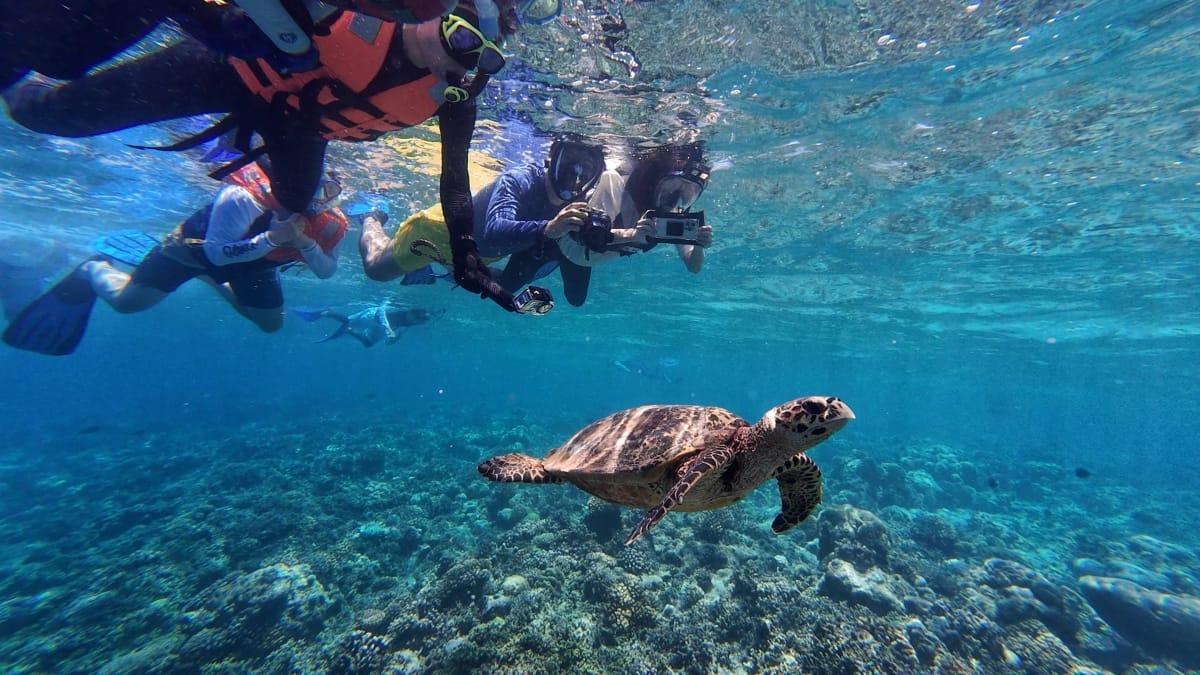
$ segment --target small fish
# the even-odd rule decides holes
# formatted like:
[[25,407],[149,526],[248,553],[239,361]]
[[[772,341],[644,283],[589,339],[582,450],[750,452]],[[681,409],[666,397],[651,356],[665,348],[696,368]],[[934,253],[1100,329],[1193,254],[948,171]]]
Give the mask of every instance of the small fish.
[[88,435],[96,433],[103,430],[104,426],[100,424],[91,424],[81,428],[78,432],[78,434],[83,435]]
[[1077,478],[1084,479],[1091,478],[1092,474],[1088,469],[1081,467],[1075,467],[1074,473]]
[[987,481],[988,487],[992,489],[997,489],[1000,485],[998,480],[994,477],[989,477]]
[[376,400],[377,398],[377,393],[375,392],[370,392],[366,394],[366,396],[367,400],[372,401]]

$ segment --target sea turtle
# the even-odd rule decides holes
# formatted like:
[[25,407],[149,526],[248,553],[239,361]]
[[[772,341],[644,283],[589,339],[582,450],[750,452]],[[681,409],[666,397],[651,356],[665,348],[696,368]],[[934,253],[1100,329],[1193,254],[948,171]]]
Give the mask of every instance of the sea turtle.
[[773,476],[778,482],[783,507],[772,523],[773,532],[782,533],[804,520],[822,498],[820,468],[804,453],[842,428],[855,415],[847,405],[836,397],[814,396],[792,400],[769,410],[754,426],[723,408],[683,405],[642,406],[618,412],[590,424],[542,459],[516,453],[493,457],[478,465],[481,475],[496,482],[569,483],[605,501],[649,510],[624,543],[632,544],[672,510],[699,511],[721,508],[735,503]]

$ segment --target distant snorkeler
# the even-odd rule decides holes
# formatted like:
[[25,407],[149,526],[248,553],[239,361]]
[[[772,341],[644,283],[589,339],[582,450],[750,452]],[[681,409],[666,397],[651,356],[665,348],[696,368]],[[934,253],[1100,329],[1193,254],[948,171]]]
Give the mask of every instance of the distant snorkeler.
[[[279,275],[280,267],[303,264],[321,279],[331,278],[337,269],[337,250],[349,223],[336,204],[342,188],[334,176],[324,179],[306,211],[280,220],[275,211],[277,205],[264,173],[254,163],[232,174],[210,204],[192,215],[147,254],[124,260],[121,246],[98,246],[99,254],[79,265],[69,275],[15,316],[3,334],[4,341],[15,348],[51,355],[72,354],[81,340],[98,296],[119,313],[139,313],[157,304],[189,280],[199,278],[213,287],[235,310],[265,332],[274,332],[282,328],[284,300]],[[127,263],[140,258],[130,274],[116,268],[112,263],[121,260]]]
[[356,339],[365,347],[369,348],[383,341],[387,344],[394,344],[402,335],[405,328],[419,325],[444,314],[444,310],[429,311],[423,308],[393,305],[386,300],[382,303],[350,314],[331,309],[293,308],[292,312],[307,322],[314,322],[322,318],[329,318],[342,324],[331,333],[315,342],[320,343],[327,342],[347,335]]

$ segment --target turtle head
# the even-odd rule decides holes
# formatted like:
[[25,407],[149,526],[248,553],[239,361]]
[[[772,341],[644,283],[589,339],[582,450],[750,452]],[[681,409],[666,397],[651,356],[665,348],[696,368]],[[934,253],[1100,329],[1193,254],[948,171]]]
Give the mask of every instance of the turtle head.
[[799,452],[817,445],[846,425],[855,415],[848,405],[836,397],[810,396],[789,401],[769,410],[758,424],[771,440],[788,448],[789,452]]

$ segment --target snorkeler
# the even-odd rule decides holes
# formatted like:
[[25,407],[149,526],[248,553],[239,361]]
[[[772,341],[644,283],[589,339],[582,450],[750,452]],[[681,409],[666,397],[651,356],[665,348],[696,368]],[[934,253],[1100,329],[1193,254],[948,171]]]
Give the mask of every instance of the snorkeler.
[[[476,96],[506,61],[496,43],[516,31],[517,19],[512,0],[464,0],[451,15],[423,23],[397,25],[365,14],[343,11],[324,20],[314,38],[320,57],[320,67],[303,73],[281,73],[265,60],[229,60],[192,39],[54,88],[32,83],[37,90],[6,94],[13,120],[35,131],[66,136],[91,136],[159,121],[207,113],[231,113],[220,124],[190,140],[197,143],[235,129],[245,156],[226,171],[265,154],[272,161],[268,176],[283,213],[303,211],[321,179],[326,145],[331,140],[364,141],[438,117],[441,133],[440,201],[445,213],[455,280],[464,288],[515,312],[512,295],[491,278],[472,237],[473,217],[467,155],[476,122]],[[251,150],[252,131],[263,139],[263,144]],[[191,147],[183,142],[173,149]]]
[[186,282],[197,277],[213,286],[232,307],[266,333],[281,329],[283,298],[279,272],[284,265],[304,264],[320,279],[330,278],[337,269],[337,250],[349,222],[336,205],[342,187],[333,176],[326,178],[305,212],[280,219],[275,212],[278,207],[265,175],[255,164],[233,173],[209,205],[193,214],[136,265],[131,274],[119,270],[104,256],[93,257],[75,268],[66,278],[19,313],[8,326],[2,338],[11,346],[44,354],[61,355],[72,353],[82,338],[97,296],[120,313],[137,313],[153,307]]
[[600,149],[576,142],[554,144],[544,169],[536,164],[504,174],[492,197],[479,247],[487,254],[493,246],[525,245],[512,254],[498,280],[509,290],[522,286],[558,267],[566,299],[574,306],[582,306],[586,300],[592,268],[624,256],[646,251],[661,243],[673,243],[688,270],[697,274],[702,268],[705,248],[712,244],[712,229],[700,215],[688,211],[707,185],[708,171],[699,145],[662,146],[639,154],[628,180],[615,171],[603,171],[603,161],[596,163],[595,154]]
[[[565,204],[575,196],[580,197],[594,185],[604,167],[603,149],[576,140],[557,139],[551,144],[552,174],[561,175],[562,187],[555,187],[545,175],[548,169],[539,166],[530,168],[537,176],[527,180],[525,168],[505,172],[473,195],[474,235],[477,242],[484,243],[480,251],[484,261],[490,263],[535,245],[541,238],[549,220],[555,221],[549,228],[552,233],[562,233],[581,224],[586,203]],[[368,213],[364,218],[359,247],[365,274],[376,282],[403,278],[405,283],[430,263],[430,257],[424,251],[427,241],[435,251],[447,244],[441,205],[435,205],[409,216],[390,237],[383,230],[387,217],[381,213]],[[491,214],[497,199],[503,200],[505,214],[510,207],[518,212],[522,222],[508,223],[502,229],[491,226]],[[567,196],[551,204],[553,194],[561,192]]]
[[349,314],[330,309],[293,308],[292,312],[307,322],[314,322],[322,318],[333,319],[341,324],[338,328],[315,342],[323,343],[348,335],[356,339],[365,347],[371,347],[381,341],[390,345],[399,340],[405,328],[422,324],[437,316],[443,315],[444,310],[432,312],[423,308],[392,305],[386,299],[383,303]]
[[458,0],[335,0],[296,2],[289,0],[234,0],[235,7],[226,2],[201,2],[197,0],[26,0],[3,3],[0,13],[0,89],[5,89],[30,72],[65,81],[85,76],[89,70],[120,54],[168,19],[173,19],[183,30],[212,49],[243,58],[265,57],[275,68],[297,73],[318,67],[320,59],[312,38],[321,23],[344,8],[390,21],[417,23],[437,18],[453,10]]

